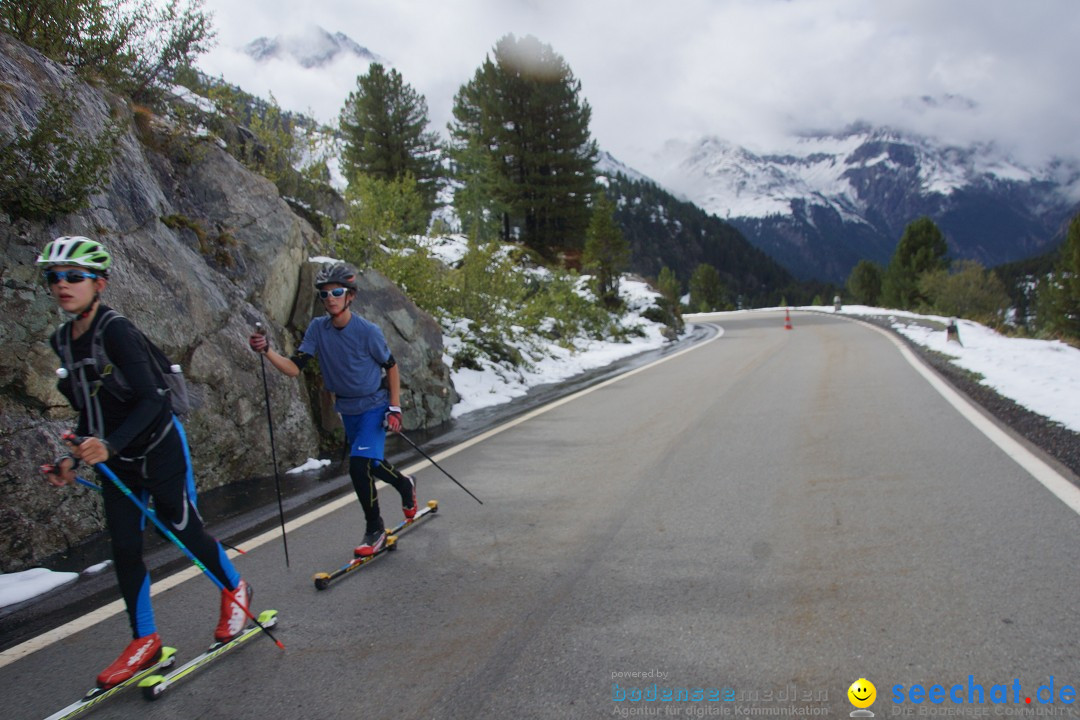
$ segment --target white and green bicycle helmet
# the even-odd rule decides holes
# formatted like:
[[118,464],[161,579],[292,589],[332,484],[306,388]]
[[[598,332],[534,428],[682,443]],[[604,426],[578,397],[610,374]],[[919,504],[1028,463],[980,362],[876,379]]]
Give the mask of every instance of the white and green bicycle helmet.
[[46,245],[36,261],[39,266],[72,265],[83,267],[106,274],[112,263],[112,257],[101,243],[83,236],[64,236],[57,238]]

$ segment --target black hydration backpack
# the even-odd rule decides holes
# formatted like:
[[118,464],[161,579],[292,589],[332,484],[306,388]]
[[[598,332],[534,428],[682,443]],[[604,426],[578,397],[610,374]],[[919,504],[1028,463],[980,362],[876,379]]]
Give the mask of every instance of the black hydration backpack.
[[[65,323],[60,329],[56,337],[61,359],[72,384],[72,394],[77,409],[82,410],[95,396],[103,388],[122,401],[132,398],[132,389],[120,369],[111,362],[104,348],[103,334],[109,323],[124,316],[110,308],[99,319],[92,338],[90,357],[78,363],[74,362],[71,350],[71,323]],[[168,395],[172,412],[176,415],[184,415],[191,409],[185,380],[179,365],[171,363],[167,356],[134,325],[150,355],[152,368],[159,379],[159,393]],[[100,380],[91,383],[86,378],[85,367],[92,363],[97,370]]]

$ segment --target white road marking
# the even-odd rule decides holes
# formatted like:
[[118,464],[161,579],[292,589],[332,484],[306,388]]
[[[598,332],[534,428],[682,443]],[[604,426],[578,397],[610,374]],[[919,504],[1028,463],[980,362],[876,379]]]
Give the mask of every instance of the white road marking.
[[[717,325],[717,335],[710,339],[545,405],[433,456],[436,463],[470,447],[567,403],[687,353],[701,348],[723,336],[723,328]],[[0,669],[7,665],[125,611],[123,600],[117,600],[0,653]],[[314,521],[356,502],[354,496],[349,493],[285,524],[286,533],[296,530]],[[150,596],[155,596],[203,573],[194,566],[153,583]],[[245,552],[280,539],[281,529],[277,528],[265,532],[244,543]],[[411,475],[431,465],[426,459],[402,470],[404,474]],[[230,549],[227,553],[231,560],[240,554]],[[380,480],[378,488],[387,486]]]
[[1080,515],[1080,489],[984,415],[967,399],[943,380],[908,348],[905,343],[893,334],[873,324],[852,318],[847,318],[883,334],[899,349],[902,355],[916,371],[920,373],[934,389],[976,428],[1073,511]]

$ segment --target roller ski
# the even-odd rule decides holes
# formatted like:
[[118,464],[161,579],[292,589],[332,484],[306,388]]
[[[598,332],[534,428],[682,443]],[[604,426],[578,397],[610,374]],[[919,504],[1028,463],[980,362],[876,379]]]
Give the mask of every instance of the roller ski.
[[80,700],[50,716],[45,720],[64,720],[78,716],[126,689],[138,684],[146,678],[157,675],[160,671],[172,666],[175,661],[176,648],[165,646],[160,651],[158,658],[153,664],[135,674],[130,678],[122,682],[107,688],[94,687]]
[[210,664],[215,660],[240,646],[261,633],[267,628],[275,626],[277,622],[278,610],[265,610],[258,615],[257,622],[248,625],[238,635],[227,641],[215,641],[207,650],[166,675],[155,673],[144,675],[138,684],[142,689],[144,697],[149,700],[157,700],[173,685]]
[[419,510],[412,518],[407,518],[400,523],[388,532],[388,535],[392,535],[398,537],[406,531],[414,527],[423,519],[438,512],[438,501],[434,500],[429,500],[424,508]]
[[317,590],[324,590],[335,580],[361,568],[388,552],[396,550],[397,536],[388,533],[380,547],[370,554],[356,558],[330,573],[321,572],[314,575],[314,585]]
[[364,544],[354,550],[354,559],[331,573],[321,572],[314,575],[313,579],[316,590],[324,590],[334,581],[341,577],[357,570],[381,556],[386,552],[396,550],[396,543],[399,535],[413,527],[424,518],[435,514],[438,510],[438,501],[432,500],[427,502],[426,507],[416,512],[412,518],[407,518],[386,533],[385,543],[380,547],[376,547],[368,552],[364,552]]

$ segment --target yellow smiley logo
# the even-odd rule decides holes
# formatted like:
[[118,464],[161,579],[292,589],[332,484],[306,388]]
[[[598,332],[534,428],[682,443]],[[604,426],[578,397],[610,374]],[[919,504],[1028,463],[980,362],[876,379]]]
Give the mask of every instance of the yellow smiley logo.
[[876,698],[876,688],[872,683],[864,678],[860,678],[851,685],[848,690],[848,697],[853,706],[857,708],[866,708],[873,704]]

